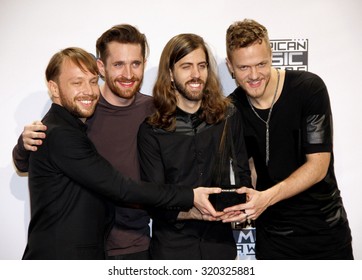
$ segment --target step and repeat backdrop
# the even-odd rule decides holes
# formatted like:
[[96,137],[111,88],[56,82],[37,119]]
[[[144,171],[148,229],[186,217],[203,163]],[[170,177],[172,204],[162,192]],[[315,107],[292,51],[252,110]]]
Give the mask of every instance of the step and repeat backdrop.
[[[323,78],[329,90],[334,120],[335,171],[352,230],[355,259],[362,259],[362,225],[360,199],[362,192],[360,175],[362,166],[362,150],[360,146],[362,135],[362,118],[359,113],[362,102],[360,75],[362,35],[361,1],[347,0],[342,2],[337,0],[306,0],[302,1],[262,0],[257,2],[240,0],[190,0],[176,1],[164,0],[154,1],[140,0],[136,1],[106,0],[102,1],[86,0],[41,1],[1,0],[0,5],[0,35],[2,39],[0,57],[1,64],[0,71],[0,118],[2,122],[0,148],[0,260],[16,260],[21,258],[26,244],[27,230],[30,217],[30,206],[26,174],[17,174],[12,162],[12,149],[25,125],[41,118],[51,105],[44,78],[44,70],[51,56],[57,51],[66,47],[77,46],[95,54],[95,41],[104,31],[117,24],[128,23],[136,26],[147,36],[150,48],[142,91],[146,94],[151,94],[161,52],[168,39],[180,33],[195,33],[202,36],[211,48],[219,67],[219,72],[226,95],[234,90],[235,84],[228,72],[225,62],[225,33],[229,25],[235,21],[250,18],[257,20],[268,28],[273,50],[273,65],[278,68],[295,69],[314,72]],[[255,259],[255,228],[235,228],[234,234],[238,249],[238,259]]]

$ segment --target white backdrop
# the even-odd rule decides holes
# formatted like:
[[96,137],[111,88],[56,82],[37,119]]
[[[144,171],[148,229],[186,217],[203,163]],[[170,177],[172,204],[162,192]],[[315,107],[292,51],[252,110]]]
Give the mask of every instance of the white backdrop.
[[359,185],[362,160],[361,138],[362,134],[361,118],[358,114],[362,101],[360,90],[360,71],[362,63],[361,47],[362,43],[362,18],[360,14],[362,10],[362,1],[356,0],[288,0],[261,0],[257,1],[231,0],[184,0],[180,1],[164,0],[155,1],[141,0],[133,1],[111,0],[64,0],[60,1],[34,0],[0,0],[0,79],[0,119],[4,122],[1,126],[0,159],[0,259],[15,260],[21,258],[26,242],[26,237],[30,214],[27,178],[16,173],[12,161],[11,151],[24,125],[42,117],[49,107],[50,102],[44,80],[44,70],[52,54],[65,47],[76,46],[84,48],[90,52],[95,53],[95,40],[106,30],[112,26],[121,23],[129,23],[135,25],[147,36],[151,50],[145,74],[145,79],[142,92],[150,94],[162,48],[169,39],[176,34],[189,32],[201,35],[210,45],[219,64],[221,77],[226,94],[230,93],[235,87],[227,72],[225,64],[225,31],[232,22],[246,18],[252,18],[267,26],[271,39],[305,38],[309,40],[308,70],[319,74],[325,81],[329,90],[334,117],[335,155],[335,167],[337,177],[349,218],[352,231],[355,259],[362,259],[362,210],[361,206],[362,189]]

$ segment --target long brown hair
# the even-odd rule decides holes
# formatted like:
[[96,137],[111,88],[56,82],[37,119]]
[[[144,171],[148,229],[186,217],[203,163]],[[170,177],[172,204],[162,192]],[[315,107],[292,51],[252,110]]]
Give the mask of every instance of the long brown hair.
[[174,86],[169,72],[173,70],[175,64],[181,59],[196,49],[200,48],[205,52],[206,60],[208,67],[208,77],[205,85],[203,98],[201,105],[202,113],[200,116],[206,123],[211,124],[216,123],[224,119],[226,114],[226,108],[230,102],[223,96],[221,84],[217,75],[216,67],[216,63],[212,55],[202,37],[194,34],[179,34],[170,40],[163,49],[159,63],[157,79],[153,88],[153,95],[156,112],[148,118],[148,123],[153,126],[159,128],[169,131],[175,130],[176,121],[175,116],[177,103]]

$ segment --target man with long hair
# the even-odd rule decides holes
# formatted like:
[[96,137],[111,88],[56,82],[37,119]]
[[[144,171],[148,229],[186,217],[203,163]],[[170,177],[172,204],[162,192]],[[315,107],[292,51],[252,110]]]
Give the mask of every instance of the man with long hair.
[[[138,141],[141,169],[141,178],[146,181],[161,183],[186,184],[201,184],[206,186],[235,184],[245,186],[251,186],[250,173],[245,147],[240,115],[237,111],[223,95],[217,74],[215,62],[202,37],[194,34],[181,34],[172,38],[166,45],[162,52],[159,64],[157,79],[153,89],[154,104],[156,111],[140,126]],[[151,215],[153,219],[150,251],[152,259],[236,259],[236,247],[230,223],[223,223],[217,219],[201,213],[194,208],[187,212],[176,210],[163,210],[151,209]],[[230,182],[230,161],[233,157],[233,170],[235,177],[235,182]],[[244,222],[246,215],[239,214],[239,220]]]

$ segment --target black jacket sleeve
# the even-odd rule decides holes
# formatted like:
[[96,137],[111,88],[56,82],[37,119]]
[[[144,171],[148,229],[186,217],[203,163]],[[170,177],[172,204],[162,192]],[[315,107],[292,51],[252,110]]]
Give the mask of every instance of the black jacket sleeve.
[[18,139],[18,143],[14,146],[12,153],[13,161],[16,168],[21,172],[27,172],[29,167],[29,157],[31,152],[26,150],[25,151],[24,145],[21,134]]
[[113,168],[111,164],[98,154],[93,144],[85,133],[80,135],[79,131],[70,129],[55,129],[47,136],[48,140],[46,144],[52,146],[48,150],[50,154],[51,161],[54,166],[65,174],[63,180],[69,180],[68,178],[85,187],[115,202],[124,203],[135,203],[157,207],[164,207],[186,209],[192,208],[193,202],[193,191],[186,187],[182,186],[174,186],[171,188],[166,185],[141,182],[136,182],[124,176]]

